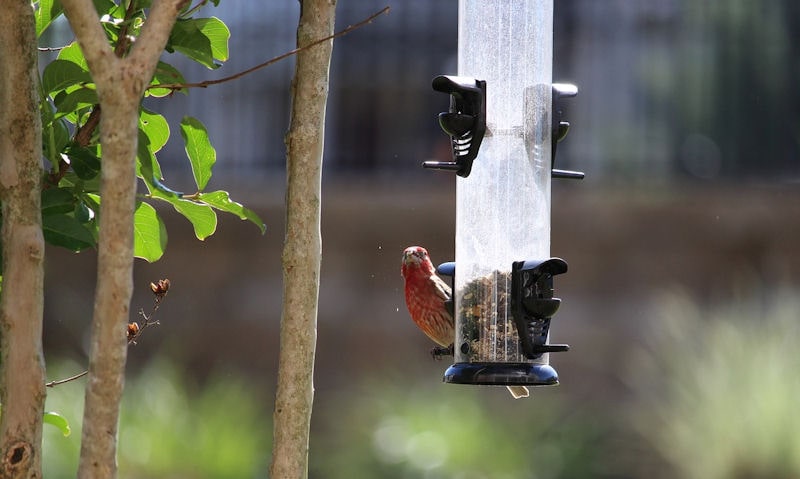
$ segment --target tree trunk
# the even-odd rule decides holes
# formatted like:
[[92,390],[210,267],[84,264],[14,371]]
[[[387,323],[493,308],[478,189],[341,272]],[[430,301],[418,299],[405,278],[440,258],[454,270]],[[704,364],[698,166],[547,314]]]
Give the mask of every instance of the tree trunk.
[[41,450],[42,420],[45,396],[45,375],[42,348],[44,238],[42,234],[40,201],[41,189],[41,126],[38,105],[38,73],[34,15],[29,0],[0,1],[3,13],[0,17],[0,140],[0,200],[2,204],[2,232],[3,280],[0,298],[0,399],[3,417],[0,421],[0,478],[41,478]]
[[[279,373],[274,414],[274,432],[272,460],[270,475],[273,479],[306,478],[308,471],[308,453],[310,422],[313,402],[313,377],[316,342],[316,327],[322,240],[320,228],[321,208],[321,183],[325,116],[328,87],[330,58],[333,44],[332,40],[298,53],[294,78],[292,84],[292,118],[286,138],[287,156],[287,226],[283,256],[284,282],[279,361]],[[336,1],[330,0],[301,0],[301,11],[297,34],[297,46],[301,47],[333,33]]]
[[129,56],[119,59],[111,49],[91,0],[62,0],[66,14],[85,56],[97,88],[101,110],[100,137],[102,146],[101,201],[99,216],[98,269],[93,316],[88,380],[86,390],[80,459],[78,477],[82,479],[113,479],[117,474],[116,458],[118,417],[123,388],[127,346],[125,328],[130,318],[129,311],[133,287],[133,225],[136,186],[135,163],[137,146],[139,105],[145,88],[149,83],[181,6],[186,0],[155,0],[147,21]]
[[137,142],[138,114],[138,101],[115,104],[107,98],[101,99],[102,117],[100,125],[103,151],[102,180],[100,193],[102,198],[99,216],[98,265],[91,339],[91,351],[83,421],[81,456],[78,478],[111,478],[116,476],[116,438],[119,408],[124,382],[124,375],[127,352],[127,340],[124,330],[130,318],[129,309],[133,287],[132,278],[133,256],[133,221],[136,185],[135,170],[135,154]]

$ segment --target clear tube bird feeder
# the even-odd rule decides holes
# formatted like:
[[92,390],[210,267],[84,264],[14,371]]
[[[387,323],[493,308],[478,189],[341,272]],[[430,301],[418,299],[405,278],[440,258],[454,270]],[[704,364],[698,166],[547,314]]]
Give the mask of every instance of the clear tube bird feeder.
[[582,177],[582,173],[552,170],[556,141],[566,134],[567,123],[554,118],[553,102],[562,96],[574,96],[578,91],[552,85],[553,0],[460,0],[459,5],[459,53],[457,77],[436,77],[433,88],[451,95],[450,112],[440,114],[440,125],[452,137],[453,162],[426,162],[425,167],[452,170],[458,174],[456,189],[456,261],[439,266],[440,273],[454,276],[456,336],[454,340],[454,363],[445,374],[444,382],[499,385],[549,385],[558,383],[558,376],[549,363],[549,352],[568,350],[567,346],[548,343],[550,319],[561,301],[553,296],[552,277],[567,271],[565,261],[550,257],[550,177]]

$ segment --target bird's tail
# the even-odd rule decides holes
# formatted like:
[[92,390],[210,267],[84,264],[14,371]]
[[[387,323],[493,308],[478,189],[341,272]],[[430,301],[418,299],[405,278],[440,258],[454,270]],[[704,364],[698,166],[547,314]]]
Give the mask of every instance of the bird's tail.
[[507,388],[513,397],[515,399],[526,398],[530,396],[528,388],[524,386],[507,386]]

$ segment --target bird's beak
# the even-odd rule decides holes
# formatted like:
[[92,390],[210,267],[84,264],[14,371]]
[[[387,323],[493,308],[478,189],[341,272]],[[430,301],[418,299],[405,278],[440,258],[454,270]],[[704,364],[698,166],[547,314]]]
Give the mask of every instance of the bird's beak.
[[403,263],[408,265],[409,264],[417,264],[421,263],[422,258],[418,251],[412,250],[405,250],[403,256]]

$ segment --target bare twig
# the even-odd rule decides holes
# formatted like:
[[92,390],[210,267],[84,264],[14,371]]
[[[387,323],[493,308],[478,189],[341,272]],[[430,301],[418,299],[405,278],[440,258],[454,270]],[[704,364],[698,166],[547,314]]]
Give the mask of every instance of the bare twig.
[[101,109],[99,103],[93,107],[93,108],[86,122],[77,129],[74,136],[74,142],[81,147],[85,147],[89,145],[93,134],[100,121]]
[[118,41],[114,50],[115,55],[119,58],[126,56],[133,41],[129,33],[129,29],[131,22],[131,18],[135,12],[136,2],[131,1],[126,10],[122,25],[118,37]]
[[[150,85],[146,89],[167,89],[175,91],[187,88],[205,88],[209,86],[223,83],[237,79],[278,62],[302,51],[313,47],[322,43],[345,35],[359,28],[371,23],[378,17],[389,12],[391,7],[387,6],[361,21],[331,35],[284,53],[258,65],[237,73],[220,79],[210,80],[194,83],[181,83]],[[101,111],[99,105],[95,105],[87,120],[75,133],[73,140],[79,146],[84,147],[89,145],[93,134],[99,124]],[[50,174],[48,180],[48,185],[56,186],[68,171],[69,165],[63,159],[59,161],[58,171]],[[129,47],[129,41],[122,39],[128,35],[122,35],[114,53],[118,56],[122,56]],[[56,50],[64,47],[40,49],[42,51]],[[130,11],[126,13],[126,19],[130,13]],[[207,2],[204,0],[199,6]]]
[[276,63],[291,56],[320,44],[345,35],[359,28],[371,23],[380,15],[387,14],[391,7],[387,6],[358,23],[351,25],[340,31],[284,53],[262,63],[248,69],[229,76],[214,80],[206,80],[201,82],[191,83],[181,83],[150,85],[147,89],[161,89],[180,90],[186,88],[202,88],[235,80],[261,69]]
[[160,324],[158,320],[152,319],[159,307],[160,303],[166,295],[169,289],[170,285],[169,279],[164,279],[150,285],[151,289],[155,296],[153,307],[149,315],[145,313],[143,309],[139,309],[139,314],[144,320],[141,324],[134,322],[129,323],[127,328],[128,340],[128,344],[137,344],[136,341],[147,327]]
[[[133,322],[129,323],[127,328],[128,344],[137,344],[136,341],[141,335],[143,330],[147,327],[160,324],[158,320],[152,319],[158,309],[162,301],[166,296],[170,286],[170,279],[163,279],[155,283],[151,283],[150,287],[155,297],[154,301],[150,314],[146,314],[143,309],[139,309],[139,314],[143,317],[144,321],[141,325],[137,322]],[[53,387],[76,380],[88,374],[88,370],[70,377],[58,380],[50,381],[45,384],[46,387]]]
[[192,15],[198,10],[204,6],[208,3],[208,0],[201,0],[200,2],[186,11],[182,14],[181,15],[182,18],[190,17]]
[[86,370],[74,376],[72,376],[64,379],[51,381],[45,384],[46,387],[54,387],[61,384],[76,380],[88,374],[88,370]]
[[[78,127],[73,137],[74,143],[80,147],[87,147],[90,143],[95,130],[99,124],[101,111],[100,105],[96,104],[93,108],[84,124]],[[48,174],[47,179],[42,188],[52,188],[57,187],[62,178],[68,173],[70,165],[65,161],[63,157],[59,156],[57,170]]]
[[39,47],[36,49],[40,52],[49,52],[60,51],[70,45],[63,45],[65,46],[55,47]]

